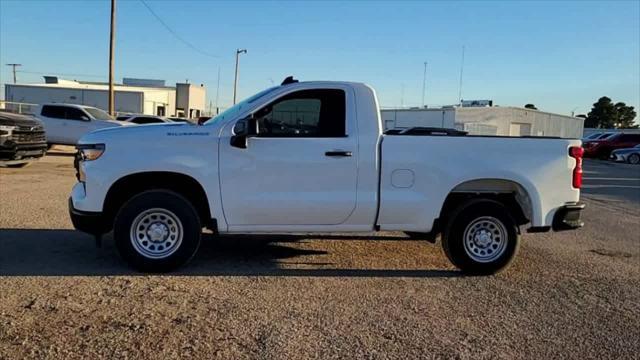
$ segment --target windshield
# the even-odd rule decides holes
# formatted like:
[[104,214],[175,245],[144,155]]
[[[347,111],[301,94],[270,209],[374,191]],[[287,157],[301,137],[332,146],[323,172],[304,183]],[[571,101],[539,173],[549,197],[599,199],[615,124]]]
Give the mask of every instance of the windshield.
[[602,135],[602,133],[595,133],[593,134],[592,134],[586,137],[586,139],[595,139]]
[[99,120],[113,120],[113,118],[109,114],[102,110],[96,108],[86,107],[83,109],[86,111],[96,119]]
[[599,140],[607,139],[608,138],[615,134],[613,133],[607,133],[603,134],[596,138]]
[[279,85],[262,91],[246,99],[212,118],[203,124],[205,125],[210,124],[216,121],[227,119],[236,116],[240,111],[244,109],[250,104],[264,96],[279,88]]

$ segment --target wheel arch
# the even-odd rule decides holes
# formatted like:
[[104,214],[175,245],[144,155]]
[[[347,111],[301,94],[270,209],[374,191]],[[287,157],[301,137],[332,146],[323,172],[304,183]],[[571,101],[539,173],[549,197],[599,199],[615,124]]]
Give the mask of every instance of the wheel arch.
[[103,206],[103,212],[109,224],[113,224],[116,214],[123,204],[136,194],[149,190],[159,190],[163,189],[175,192],[183,196],[193,204],[200,216],[201,224],[217,232],[217,223],[212,217],[206,192],[201,184],[196,179],[189,175],[183,173],[166,171],[148,171],[129,174],[118,179],[112,184],[106,194]]
[[514,180],[501,178],[481,178],[464,181],[458,184],[451,189],[445,199],[442,206],[438,222],[442,225],[446,224],[447,218],[450,214],[462,204],[473,199],[491,199],[500,202],[509,209],[518,225],[523,225],[533,221],[538,215],[534,209],[539,208],[539,199],[535,191],[530,191],[530,186],[525,187],[522,183]]

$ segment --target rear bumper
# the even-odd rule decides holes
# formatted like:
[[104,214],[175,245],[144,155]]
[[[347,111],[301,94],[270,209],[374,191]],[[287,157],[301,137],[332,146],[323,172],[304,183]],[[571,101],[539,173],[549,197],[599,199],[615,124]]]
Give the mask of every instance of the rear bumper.
[[78,210],[73,207],[73,202],[70,197],[68,203],[70,217],[73,224],[74,228],[80,231],[94,235],[100,235],[109,232],[111,227],[106,218],[102,212],[91,212]]
[[552,227],[553,231],[573,230],[584,226],[584,223],[581,219],[581,211],[585,208],[585,204],[580,202],[573,204],[568,204],[564,206],[557,210],[554,216]]
[[580,220],[581,212],[585,207],[585,203],[577,203],[564,205],[555,212],[552,226],[531,227],[527,229],[527,233],[538,233],[547,232],[551,230],[557,231],[572,230],[582,227],[585,223]]

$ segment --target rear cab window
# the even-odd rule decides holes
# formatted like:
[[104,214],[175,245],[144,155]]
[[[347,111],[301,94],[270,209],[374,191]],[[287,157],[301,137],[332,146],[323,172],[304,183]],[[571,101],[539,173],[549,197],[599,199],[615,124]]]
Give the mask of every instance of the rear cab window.
[[66,118],[66,114],[65,107],[62,106],[44,105],[41,111],[41,115],[46,117],[53,118],[64,119]]

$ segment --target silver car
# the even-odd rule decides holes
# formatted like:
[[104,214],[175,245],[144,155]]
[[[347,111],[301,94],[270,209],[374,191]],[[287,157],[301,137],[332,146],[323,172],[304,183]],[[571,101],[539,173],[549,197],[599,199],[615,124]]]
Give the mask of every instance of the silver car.
[[610,160],[618,162],[626,162],[632,164],[640,164],[640,143],[631,148],[620,149],[612,151],[610,156]]

